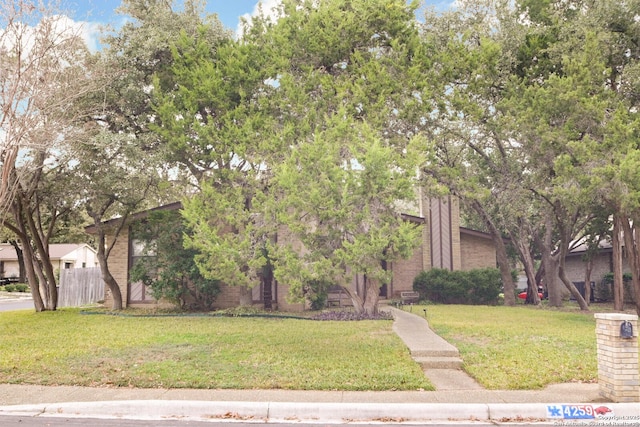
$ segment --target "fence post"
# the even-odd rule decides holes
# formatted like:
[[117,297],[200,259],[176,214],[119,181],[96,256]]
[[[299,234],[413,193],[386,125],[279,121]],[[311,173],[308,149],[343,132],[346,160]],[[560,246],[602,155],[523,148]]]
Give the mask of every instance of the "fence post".
[[[638,315],[615,313],[595,313],[596,326],[598,372],[598,379],[600,395],[614,402],[640,402],[640,384],[638,358]],[[633,330],[629,338],[628,328],[623,332],[623,322],[625,327],[631,326]]]

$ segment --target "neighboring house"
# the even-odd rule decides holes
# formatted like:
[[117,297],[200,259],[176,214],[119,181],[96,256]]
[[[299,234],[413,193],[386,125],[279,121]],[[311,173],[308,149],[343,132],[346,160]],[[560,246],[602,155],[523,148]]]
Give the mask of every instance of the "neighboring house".
[[[600,242],[598,252],[591,256],[592,268],[590,279],[592,289],[597,289],[603,282],[605,275],[613,272],[613,249],[610,241],[605,241]],[[565,260],[565,267],[567,275],[570,281],[574,283],[584,297],[584,285],[586,274],[587,262],[585,258],[587,248],[586,245],[579,245],[568,254]],[[623,250],[623,272],[628,274],[631,270]]]
[[[393,272],[391,282],[382,286],[380,293],[382,298],[397,298],[401,292],[412,290],[414,277],[422,271],[437,267],[453,270],[468,270],[476,268],[496,267],[496,252],[490,234],[460,227],[459,207],[455,197],[435,200],[426,200],[420,204],[419,215],[403,215],[405,220],[413,222],[422,227],[422,242],[410,259],[388,263],[387,268]],[[139,253],[139,246],[131,238],[131,226],[123,228],[117,239],[108,260],[110,271],[120,286],[124,307],[146,306],[158,303],[142,283],[132,283],[129,279],[129,271]],[[223,286],[221,293],[216,299],[215,308],[228,308],[238,306],[241,299],[246,300],[250,296],[239,287]],[[287,301],[288,285],[276,282],[272,290],[272,305],[281,310],[304,310],[303,304],[292,304]],[[180,209],[180,203],[174,203],[130,216],[130,224],[144,219],[151,211]],[[260,297],[264,294],[259,285],[251,290],[250,297],[255,304],[263,303]],[[111,306],[111,296],[108,288],[105,293],[105,303]],[[90,226],[85,230],[89,233],[95,232],[94,226]],[[354,280],[354,287],[358,287],[358,281]]]
[[[49,249],[50,257],[54,271],[59,271],[63,269],[91,267],[95,267],[98,265],[95,250],[87,244],[50,244]],[[20,272],[19,268],[18,257],[15,248],[10,244],[4,243],[0,245],[0,277],[19,277]]]

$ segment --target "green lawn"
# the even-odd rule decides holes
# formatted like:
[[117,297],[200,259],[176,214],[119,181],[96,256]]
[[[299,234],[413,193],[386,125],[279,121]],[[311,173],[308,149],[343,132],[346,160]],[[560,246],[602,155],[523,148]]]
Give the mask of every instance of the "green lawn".
[[[458,348],[464,361],[466,371],[485,387],[491,389],[538,389],[552,383],[575,382],[593,382],[597,380],[597,355],[595,331],[595,320],[592,313],[569,312],[529,307],[429,305],[427,309],[427,319],[434,330]],[[413,306],[412,312],[423,314],[424,306]]]
[[[310,320],[231,317],[131,317],[100,315],[83,315],[77,310],[64,310],[37,314],[29,311],[0,313],[0,383],[11,383],[146,387],[263,389],[269,388],[321,390],[411,390],[432,388],[402,342],[391,330],[392,321],[320,322]],[[430,305],[425,307],[431,327],[460,350],[467,371],[488,389],[537,389],[553,383],[578,381],[593,382],[597,377],[595,322],[592,314],[525,307]],[[424,306],[413,306],[412,312],[423,315]]]
[[320,322],[308,320],[285,319],[208,317],[129,317],[102,315],[83,315],[77,310],[62,309],[56,312],[35,313],[28,311],[0,313],[0,383],[20,383],[50,385],[116,386],[133,387],[267,389],[272,388],[322,390],[411,390],[432,388],[418,365],[413,362],[406,347],[391,329],[392,321]]

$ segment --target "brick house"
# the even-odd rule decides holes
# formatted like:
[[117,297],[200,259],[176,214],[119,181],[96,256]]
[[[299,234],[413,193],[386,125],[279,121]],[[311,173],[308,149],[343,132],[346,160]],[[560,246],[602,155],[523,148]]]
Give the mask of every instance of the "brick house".
[[[613,272],[613,249],[610,241],[605,240],[600,242],[598,252],[591,258],[592,268],[590,279],[590,285],[593,291],[592,294],[596,299],[606,299],[607,295],[611,290],[609,285],[603,284],[605,275]],[[568,254],[565,260],[565,267],[567,275],[570,281],[574,283],[583,296],[585,295],[584,291],[587,262],[584,258],[587,249],[585,245],[579,245]],[[623,250],[623,273],[629,273],[632,271]],[[626,291],[625,297],[630,299],[630,292]]]
[[[394,298],[399,296],[401,292],[412,290],[414,277],[420,272],[434,267],[455,270],[466,270],[496,266],[496,252],[489,234],[461,227],[459,217],[459,206],[455,198],[427,200],[420,204],[419,215],[402,215],[405,220],[413,222],[422,227],[422,242],[410,259],[393,262],[386,266],[392,271],[392,280],[381,288],[381,298]],[[136,244],[131,238],[131,227],[122,230],[108,260],[111,272],[121,288],[124,307],[142,307],[158,303],[142,283],[130,283],[129,270],[138,254]],[[215,308],[221,309],[235,307],[242,301],[261,304],[262,290],[259,285],[250,290],[222,285],[222,291],[215,301]],[[300,311],[304,309],[304,305],[300,303],[289,303],[286,298],[289,290],[287,284],[275,283],[272,290],[272,304],[280,310],[289,311]],[[136,214],[131,217],[131,222],[142,220],[153,210],[171,210],[180,209],[180,203],[175,203]],[[111,305],[111,296],[107,288],[105,298],[106,305]],[[87,232],[91,233],[93,227],[88,227]]]

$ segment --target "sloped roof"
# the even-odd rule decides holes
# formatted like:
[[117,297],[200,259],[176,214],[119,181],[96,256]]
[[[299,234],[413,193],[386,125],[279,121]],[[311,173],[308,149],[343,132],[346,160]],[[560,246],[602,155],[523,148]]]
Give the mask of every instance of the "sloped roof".
[[[167,210],[177,210],[182,209],[182,202],[174,202],[169,204],[156,207],[146,210],[134,213],[128,216],[128,221],[133,221],[146,218],[149,214],[151,212]],[[89,234],[97,234],[96,224],[91,224],[85,227],[85,232]],[[107,225],[116,223],[117,221],[121,220],[121,217],[118,217],[103,221],[103,224]]]
[[[581,256],[587,251],[588,247],[587,245],[583,243],[576,246],[571,250],[567,256]],[[603,253],[611,252],[613,249],[611,242],[607,239],[608,240],[601,240],[598,244],[598,252]]]
[[[49,245],[50,260],[56,260],[63,259],[67,255],[79,248],[86,247],[95,252],[95,250],[86,244],[53,244]],[[17,255],[15,249],[11,244],[4,243],[0,245],[0,261],[13,261],[17,260]]]

